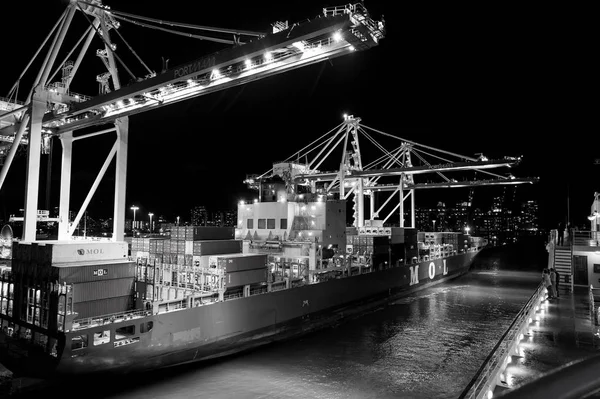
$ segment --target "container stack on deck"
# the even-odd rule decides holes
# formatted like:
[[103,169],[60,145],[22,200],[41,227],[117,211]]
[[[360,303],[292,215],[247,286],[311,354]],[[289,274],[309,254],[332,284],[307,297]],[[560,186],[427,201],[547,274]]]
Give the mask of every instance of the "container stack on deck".
[[[138,281],[146,284],[145,290],[140,283],[140,290],[147,300],[165,300],[180,299],[195,291],[212,291],[218,288],[218,277],[220,270],[217,263],[228,257],[242,254],[243,240],[234,240],[234,228],[226,227],[175,226],[171,232],[171,238],[132,238],[131,254],[137,260],[138,268]],[[253,257],[247,255],[243,261],[231,261],[240,268],[247,262],[252,265],[253,259],[262,259],[261,271],[255,266],[241,270],[235,274],[228,272],[225,281],[229,281],[228,286],[245,285],[266,281],[266,256],[257,254]]]
[[[15,297],[27,297],[27,305],[20,309],[14,309],[15,316],[30,323],[44,327],[52,320],[49,310],[53,301],[58,301],[58,311],[72,315],[73,319],[78,319],[126,311],[133,308],[133,290],[135,274],[135,264],[129,260],[126,242],[61,242],[45,241],[32,243],[22,242],[15,242],[13,249],[14,254],[12,272],[15,283],[14,288]],[[71,299],[62,302],[57,298],[51,297],[62,293]],[[66,293],[60,288],[66,284],[72,287]]]
[[374,265],[396,264],[398,262],[404,263],[406,259],[410,263],[414,257],[418,256],[417,241],[417,231],[413,228],[394,228],[370,228],[360,229],[364,232],[355,235],[351,234],[351,230],[347,229],[347,253],[356,256],[372,256]]

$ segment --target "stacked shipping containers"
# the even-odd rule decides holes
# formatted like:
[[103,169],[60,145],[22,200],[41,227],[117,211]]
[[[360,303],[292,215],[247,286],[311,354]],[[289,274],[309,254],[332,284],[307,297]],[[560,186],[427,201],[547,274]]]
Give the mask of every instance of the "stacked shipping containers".
[[24,309],[16,310],[23,320],[27,316],[31,320],[32,311],[37,317],[36,308],[47,309],[52,313],[63,309],[57,302],[58,309],[48,308],[50,291],[56,292],[56,286],[67,284],[73,287],[68,291],[67,312],[74,312],[73,318],[78,319],[122,312],[131,309],[135,274],[135,264],[129,261],[127,242],[85,242],[77,241],[69,242],[45,241],[32,243],[14,242],[13,272],[15,276],[15,294],[28,299],[23,305]]
[[241,254],[236,254],[220,255],[213,257],[218,269],[223,270],[225,277],[225,288],[230,288],[267,282],[268,274],[267,254]]
[[198,281],[205,278],[198,272],[199,268],[210,268],[209,260],[210,256],[225,254],[238,254],[242,252],[242,240],[234,240],[234,228],[225,227],[173,226],[170,238],[133,238],[132,243],[132,253],[138,262],[138,281],[145,283],[140,285],[139,290],[147,300],[162,299],[173,299],[183,297],[189,290],[200,289],[209,281]]

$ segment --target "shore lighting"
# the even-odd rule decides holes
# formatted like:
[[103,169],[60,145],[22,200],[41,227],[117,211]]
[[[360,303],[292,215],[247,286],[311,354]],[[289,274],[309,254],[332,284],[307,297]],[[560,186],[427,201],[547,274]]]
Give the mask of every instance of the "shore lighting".
[[150,225],[149,229],[151,233],[153,229],[152,228],[152,218],[154,214],[152,213],[148,213]]
[[466,226],[465,229],[466,234],[468,235],[470,230],[470,227]]
[[136,216],[136,211],[140,208],[134,205],[133,207],[132,205],[130,209],[133,210],[133,227],[131,228],[135,228]]

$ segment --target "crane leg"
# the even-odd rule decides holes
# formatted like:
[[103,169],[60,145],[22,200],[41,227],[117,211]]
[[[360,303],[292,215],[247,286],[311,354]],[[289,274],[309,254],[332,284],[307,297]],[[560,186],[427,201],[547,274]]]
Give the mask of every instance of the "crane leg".
[[128,117],[117,118],[115,123],[117,134],[117,150],[115,158],[116,160],[115,193],[113,225],[113,230],[112,241],[123,241],[125,228],[126,196],[127,153],[128,149]]

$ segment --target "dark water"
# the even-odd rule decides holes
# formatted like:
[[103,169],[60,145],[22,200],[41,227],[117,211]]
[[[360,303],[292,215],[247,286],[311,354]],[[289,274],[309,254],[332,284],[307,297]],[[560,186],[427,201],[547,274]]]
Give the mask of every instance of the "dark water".
[[390,305],[334,327],[293,340],[265,346],[254,351],[205,364],[152,373],[126,381],[118,380],[104,380],[83,384],[74,382],[56,392],[62,397],[143,399],[148,398],[354,398],[457,398],[469,382],[516,314],[529,298],[540,281],[540,272],[547,259],[542,241],[528,245],[518,245],[482,253],[471,273],[445,284],[430,288],[396,301]]

